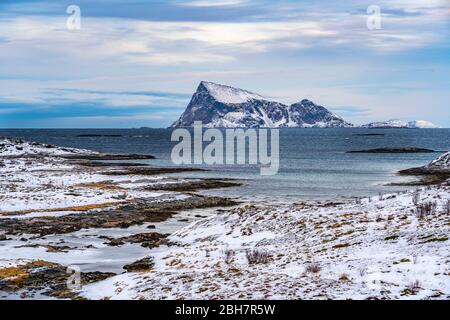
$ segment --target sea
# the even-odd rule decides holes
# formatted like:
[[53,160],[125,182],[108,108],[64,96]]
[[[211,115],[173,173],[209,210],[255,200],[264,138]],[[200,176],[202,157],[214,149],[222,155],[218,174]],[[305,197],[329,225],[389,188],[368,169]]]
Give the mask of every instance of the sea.
[[[173,174],[177,177],[192,178],[219,178],[236,179],[242,182],[242,186],[224,189],[202,191],[207,194],[225,196],[244,200],[277,203],[311,200],[333,201],[361,197],[375,196],[379,194],[403,191],[412,187],[394,185],[413,179],[397,175],[399,170],[425,165],[446,151],[450,150],[450,129],[365,129],[361,128],[329,129],[309,128],[305,129],[280,129],[280,166],[278,174],[271,176],[261,176],[259,165],[196,165],[206,171]],[[0,136],[7,136],[67,147],[81,148],[110,153],[152,154],[157,159],[133,161],[154,166],[169,167],[177,166],[171,160],[172,149],[178,142],[171,142],[172,129],[139,128],[141,129],[0,129]],[[386,147],[417,147],[431,149],[437,151],[432,153],[399,153],[395,154],[347,153],[351,151]]]

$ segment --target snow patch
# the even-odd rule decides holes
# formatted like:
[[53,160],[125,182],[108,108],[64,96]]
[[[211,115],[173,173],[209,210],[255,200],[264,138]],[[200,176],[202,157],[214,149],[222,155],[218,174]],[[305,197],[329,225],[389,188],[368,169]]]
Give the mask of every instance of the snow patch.
[[208,91],[218,102],[234,104],[246,103],[252,100],[268,100],[260,95],[252,92],[228,86],[218,84],[211,82],[202,82],[202,83]]

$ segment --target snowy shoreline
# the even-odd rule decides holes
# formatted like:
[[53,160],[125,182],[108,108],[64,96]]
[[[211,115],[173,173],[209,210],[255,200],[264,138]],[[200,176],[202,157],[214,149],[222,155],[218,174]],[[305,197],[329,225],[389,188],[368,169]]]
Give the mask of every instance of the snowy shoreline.
[[[282,207],[267,207],[251,206],[230,210],[188,226],[169,237],[170,247],[153,249],[150,255],[153,259],[154,265],[152,272],[119,275],[98,283],[86,286],[81,295],[90,299],[328,299],[450,299],[450,247],[448,243],[450,186],[438,186],[401,194],[386,195],[383,199],[374,198],[362,200],[359,204],[299,204]],[[420,217],[412,200],[419,197],[418,204],[436,201],[436,209]]]
[[[93,166],[84,161],[91,156],[100,157],[90,151],[55,147],[11,139],[0,139],[0,299],[32,298],[145,299],[450,299],[450,248],[448,244],[450,231],[450,188],[447,182],[410,191],[342,203],[320,202],[306,202],[274,206],[249,204],[225,208],[233,203],[224,199],[199,196],[192,192],[198,189],[232,187],[230,182],[179,179],[160,169],[117,166]],[[56,271],[64,278],[65,267],[79,264],[87,279],[81,288],[73,292],[60,289],[60,279],[47,278]],[[449,165],[447,153],[426,167],[435,171]],[[213,207],[222,209],[215,213]]]
[[[82,276],[92,281],[123,272],[125,266],[145,257],[150,247],[157,246],[164,241],[167,235],[197,220],[212,214],[214,208],[236,204],[225,198],[203,196],[195,194],[195,189],[232,187],[238,184],[231,181],[188,179],[177,178],[175,174],[191,169],[161,168],[121,163],[101,163],[90,160],[117,158],[140,158],[140,155],[106,155],[84,150],[64,148],[9,138],[0,138],[0,300],[23,296],[31,299],[42,297],[67,297],[67,291],[60,288],[65,286],[66,267],[75,265],[81,269]],[[55,280],[53,274],[59,274]],[[75,293],[68,296],[74,298]]]

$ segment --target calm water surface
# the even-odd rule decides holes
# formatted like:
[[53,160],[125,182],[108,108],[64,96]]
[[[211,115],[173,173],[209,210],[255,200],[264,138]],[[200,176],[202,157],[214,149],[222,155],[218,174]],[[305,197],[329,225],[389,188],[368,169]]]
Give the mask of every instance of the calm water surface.
[[[207,172],[185,174],[176,176],[195,177],[222,177],[239,179],[244,182],[243,187],[210,191],[207,193],[242,198],[249,200],[265,200],[271,202],[294,201],[304,199],[331,199],[375,195],[381,192],[399,191],[406,188],[387,186],[393,182],[403,181],[407,178],[396,176],[398,170],[424,165],[438,156],[443,151],[450,149],[450,129],[356,129],[280,129],[280,169],[278,175],[262,177],[257,166],[225,166],[205,167]],[[170,141],[172,129],[146,129],[137,129],[1,129],[0,135],[20,137],[24,139],[70,147],[83,148],[104,152],[131,153],[153,154],[157,159],[143,162],[159,166],[174,166],[170,159],[171,148],[176,144]],[[374,148],[379,147],[420,147],[433,149],[440,152],[425,154],[350,154],[346,151]],[[85,134],[106,135],[117,135],[119,136],[78,137]],[[375,136],[360,136],[369,133],[379,133],[385,135]]]

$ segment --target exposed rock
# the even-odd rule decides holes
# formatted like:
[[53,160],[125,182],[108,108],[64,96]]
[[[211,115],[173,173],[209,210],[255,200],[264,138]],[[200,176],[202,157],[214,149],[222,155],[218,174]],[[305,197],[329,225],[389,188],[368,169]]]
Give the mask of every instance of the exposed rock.
[[150,271],[154,268],[154,263],[151,257],[147,257],[147,258],[142,259],[132,263],[123,267],[127,272],[143,272]]
[[36,248],[41,247],[47,249],[46,251],[48,252],[55,253],[65,253],[69,252],[72,248],[68,246],[59,246],[53,245],[35,244],[31,244],[29,245],[24,245],[15,247],[18,248],[25,248],[23,247]]
[[204,190],[222,188],[236,187],[242,184],[237,182],[218,180],[214,179],[205,179],[203,180],[195,181],[191,181],[172,183],[157,184],[149,187],[144,188],[147,190],[156,190],[182,192],[188,192],[200,190]]
[[112,154],[100,153],[98,154],[75,154],[63,155],[62,157],[66,159],[85,160],[136,160],[140,160],[155,159],[155,157],[151,155],[131,154]]
[[137,163],[117,162],[111,162],[91,161],[87,161],[89,160],[83,161],[84,160],[80,161],[73,162],[74,164],[81,165],[87,167],[91,167],[95,168],[102,167],[109,168],[113,168],[128,167],[126,168],[135,167],[142,167],[149,166],[146,164]]
[[104,134],[106,135],[98,134],[80,134],[76,136],[79,137],[122,137],[122,135],[114,134]]
[[[27,290],[27,296],[31,298],[38,292],[44,295],[61,298],[75,299],[79,298],[77,294],[68,288],[67,283],[71,275],[67,268],[58,264],[40,260],[36,260],[25,264],[0,269],[0,291],[11,292],[16,292],[20,290]],[[114,273],[90,272],[90,273],[80,273],[80,284],[83,285],[92,283],[106,279],[115,275]]]
[[140,243],[142,247],[153,248],[159,246],[160,240],[165,238],[169,235],[163,235],[156,232],[150,232],[152,233],[147,233],[135,234],[130,236],[113,239],[112,238],[108,244],[107,242],[108,245],[113,246],[120,246],[125,244],[126,243]]
[[133,167],[127,168],[123,170],[107,171],[101,173],[101,174],[113,176],[132,175],[146,175],[153,176],[151,175],[170,174],[175,173],[192,172],[205,171],[204,169],[190,168],[169,168],[155,167],[142,166],[138,167]]
[[0,230],[7,234],[17,235],[22,234],[38,234],[42,236],[53,234],[65,234],[87,228],[127,228],[133,225],[164,221],[176,214],[178,211],[199,208],[221,207],[232,206],[237,203],[229,199],[217,197],[205,197],[197,195],[191,195],[191,197],[180,200],[170,200],[158,202],[154,200],[137,199],[133,202],[120,205],[116,208],[102,211],[94,211],[89,214],[81,213],[71,214],[60,217],[40,217],[25,219],[2,219],[0,226]]
[[436,152],[436,151],[429,149],[423,148],[409,147],[405,147],[403,148],[379,148],[363,150],[349,151],[346,153],[432,153]]

